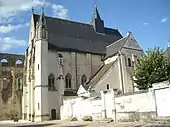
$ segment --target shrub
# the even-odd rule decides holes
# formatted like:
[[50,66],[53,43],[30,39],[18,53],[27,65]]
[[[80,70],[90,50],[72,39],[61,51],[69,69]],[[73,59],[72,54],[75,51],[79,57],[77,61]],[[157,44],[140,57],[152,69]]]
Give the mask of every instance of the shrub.
[[83,119],[83,121],[93,121],[93,120],[92,116],[85,116],[81,119]]

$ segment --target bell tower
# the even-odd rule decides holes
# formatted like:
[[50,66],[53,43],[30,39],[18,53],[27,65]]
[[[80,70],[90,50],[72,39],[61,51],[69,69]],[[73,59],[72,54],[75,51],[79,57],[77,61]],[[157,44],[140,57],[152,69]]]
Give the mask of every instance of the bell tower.
[[36,24],[36,30],[35,49],[35,69],[34,74],[35,72],[35,78],[34,97],[34,110],[35,114],[34,119],[36,121],[42,121],[47,120],[49,119],[49,115],[48,96],[48,71],[47,67],[48,61],[48,36],[47,25],[44,13],[44,11],[42,8],[39,18],[38,22]]

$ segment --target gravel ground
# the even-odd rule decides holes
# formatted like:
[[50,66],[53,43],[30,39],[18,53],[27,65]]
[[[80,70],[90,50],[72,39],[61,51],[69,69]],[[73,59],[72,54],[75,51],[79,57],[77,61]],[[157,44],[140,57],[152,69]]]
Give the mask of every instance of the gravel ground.
[[167,125],[161,125],[140,123],[135,122],[131,123],[112,123],[114,122],[110,123],[102,122],[103,123],[99,122],[85,122],[81,121],[83,122],[78,121],[74,122],[62,121],[49,121],[38,123],[22,122],[15,123],[11,121],[5,122],[1,122],[0,120],[0,127],[170,127],[170,124],[169,126]]

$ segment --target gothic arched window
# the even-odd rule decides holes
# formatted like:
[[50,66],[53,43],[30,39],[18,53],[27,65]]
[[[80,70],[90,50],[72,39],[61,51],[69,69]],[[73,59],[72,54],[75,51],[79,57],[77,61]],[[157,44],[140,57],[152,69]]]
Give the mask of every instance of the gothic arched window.
[[81,83],[82,85],[86,83],[87,81],[87,76],[84,74],[81,78]]
[[22,89],[22,78],[18,78],[18,89]]
[[65,77],[65,82],[66,88],[69,88],[70,90],[71,86],[71,74],[69,72]]
[[132,59],[128,58],[128,66],[131,67],[132,65],[131,60]]
[[49,90],[54,90],[55,88],[55,78],[53,74],[50,74],[48,77],[48,84]]

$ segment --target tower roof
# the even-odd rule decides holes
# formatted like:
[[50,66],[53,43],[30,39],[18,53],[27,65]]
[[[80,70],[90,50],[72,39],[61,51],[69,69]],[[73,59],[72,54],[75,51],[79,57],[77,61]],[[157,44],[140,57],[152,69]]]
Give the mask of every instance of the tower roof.
[[45,25],[46,23],[44,11],[43,7],[41,10],[40,16],[38,22]]
[[99,12],[98,11],[97,6],[95,6],[94,10],[93,19],[101,19],[100,16]]

